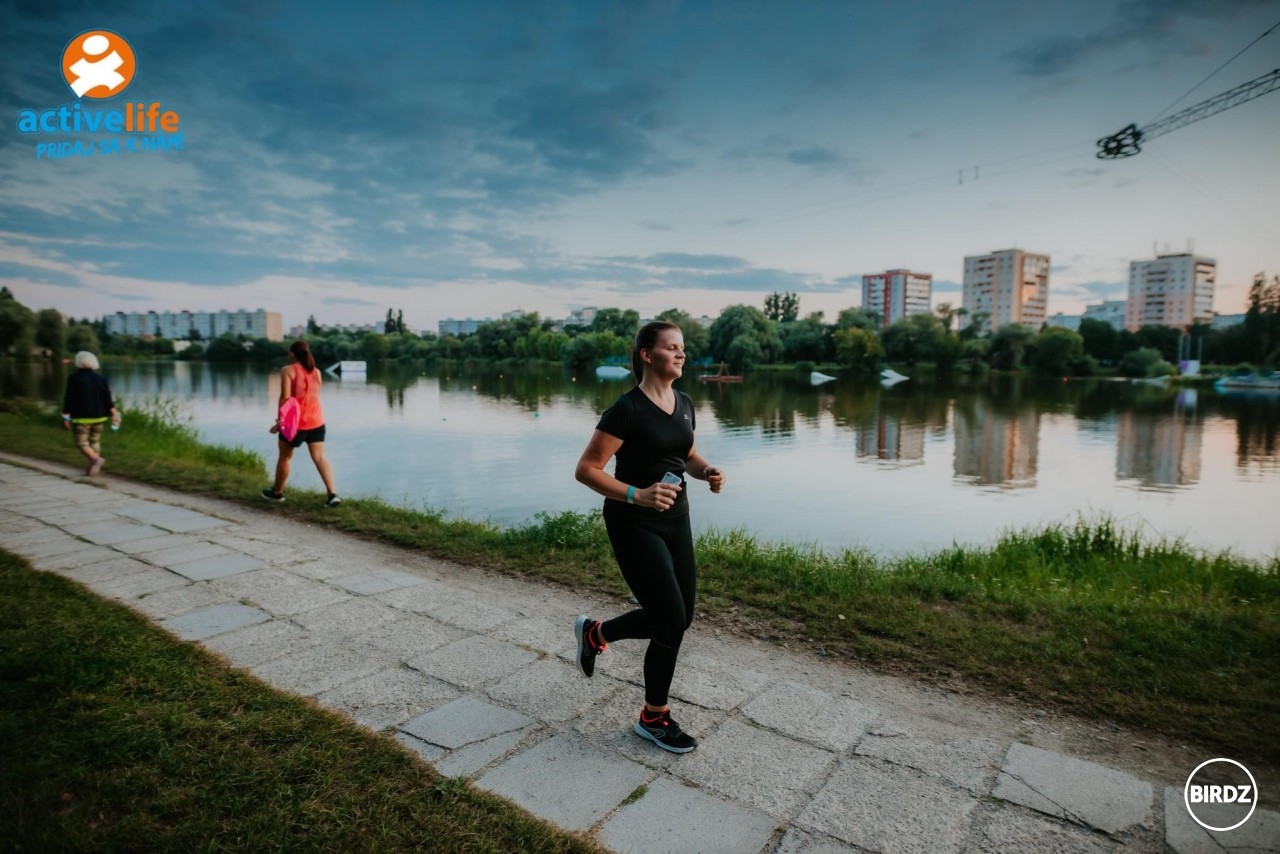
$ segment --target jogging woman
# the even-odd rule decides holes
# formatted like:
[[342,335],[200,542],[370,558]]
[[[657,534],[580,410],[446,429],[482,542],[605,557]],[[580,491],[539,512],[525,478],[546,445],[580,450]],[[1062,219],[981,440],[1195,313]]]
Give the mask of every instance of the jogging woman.
[[[597,657],[609,643],[626,639],[649,639],[644,662],[645,702],[634,732],[673,753],[688,753],[698,744],[671,718],[668,695],[683,635],[692,621],[695,597],[696,569],[684,475],[708,481],[712,492],[719,493],[726,477],[698,454],[694,441],[695,413],[690,397],[672,387],[681,374],[685,360],[683,332],[671,323],[655,322],[643,326],[636,338],[631,359],[638,386],[619,397],[601,418],[576,467],[576,479],[606,497],[603,514],[615,559],[641,608],[603,622],[579,615],[575,623],[578,667],[590,678]],[[616,456],[615,476],[603,470],[610,458]]]
[[[300,409],[298,431],[292,441],[287,441],[281,436],[278,441],[279,454],[273,486],[263,489],[261,494],[265,499],[280,502],[285,501],[284,488],[290,473],[290,464],[294,449],[305,443],[327,491],[326,505],[334,507],[342,502],[336,492],[332,470],[323,450],[326,431],[319,393],[322,381],[313,356],[306,341],[295,341],[289,348],[291,364],[281,370],[281,387],[278,408],[296,394]],[[278,418],[269,431],[275,435],[281,430]]]

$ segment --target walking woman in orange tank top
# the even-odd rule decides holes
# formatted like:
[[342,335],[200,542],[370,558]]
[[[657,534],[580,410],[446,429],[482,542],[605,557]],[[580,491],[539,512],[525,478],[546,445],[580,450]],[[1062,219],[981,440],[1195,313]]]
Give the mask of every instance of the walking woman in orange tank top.
[[[332,469],[324,453],[325,425],[319,394],[321,383],[321,372],[317,369],[314,357],[305,341],[295,341],[289,348],[291,364],[281,370],[281,388],[278,407],[283,405],[289,398],[296,397],[300,411],[298,430],[291,442],[281,436],[278,441],[279,456],[273,486],[261,490],[263,498],[278,502],[285,501],[284,490],[289,474],[293,451],[305,442],[327,492],[326,505],[335,506],[342,502],[336,491]],[[277,435],[280,431],[280,424],[278,419],[269,431]]]

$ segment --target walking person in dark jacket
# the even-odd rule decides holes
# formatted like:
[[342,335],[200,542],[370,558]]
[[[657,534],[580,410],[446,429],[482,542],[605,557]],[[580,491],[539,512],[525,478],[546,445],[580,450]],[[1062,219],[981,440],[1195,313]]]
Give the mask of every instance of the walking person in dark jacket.
[[68,376],[62,412],[62,421],[64,428],[72,430],[79,450],[90,461],[85,473],[90,477],[99,473],[106,460],[101,454],[100,441],[104,425],[109,420],[115,425],[120,424],[120,416],[114,404],[108,383],[105,377],[98,373],[99,363],[95,355],[87,351],[79,351],[74,358],[75,372]]

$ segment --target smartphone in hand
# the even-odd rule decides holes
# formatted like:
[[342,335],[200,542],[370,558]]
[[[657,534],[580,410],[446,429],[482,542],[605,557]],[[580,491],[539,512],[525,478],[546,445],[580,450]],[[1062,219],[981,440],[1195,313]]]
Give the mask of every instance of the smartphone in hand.
[[676,485],[681,485],[681,478],[677,475],[671,472],[667,472],[663,476],[659,482],[663,484]]

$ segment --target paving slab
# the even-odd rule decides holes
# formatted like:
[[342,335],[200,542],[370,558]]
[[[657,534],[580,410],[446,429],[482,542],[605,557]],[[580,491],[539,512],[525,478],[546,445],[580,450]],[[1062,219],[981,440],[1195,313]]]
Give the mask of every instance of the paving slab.
[[[1177,854],[1225,854],[1229,852],[1247,853],[1280,851],[1280,814],[1259,808],[1240,827],[1227,831],[1210,831],[1196,823],[1187,810],[1182,788],[1166,787],[1163,792],[1165,822],[1164,841]],[[1213,806],[1221,809],[1224,805],[1195,805],[1200,819],[1213,826],[1229,826],[1239,820],[1239,815],[1218,817],[1213,814]]]
[[842,752],[858,742],[867,728],[881,712],[875,705],[858,701],[851,697],[835,695],[810,686],[793,682],[784,682],[773,686],[743,707],[743,714],[758,723],[786,735],[833,751]]
[[135,556],[150,563],[167,568],[209,558],[235,554],[236,553],[224,547],[210,542],[192,541],[193,542],[150,550],[134,552]]
[[617,691],[622,686],[616,681],[600,675],[590,678],[585,677],[577,669],[557,659],[548,658],[529,664],[506,677],[487,692],[491,698],[544,722],[559,722],[573,718],[595,703]]
[[523,729],[534,722],[532,718],[518,712],[485,701],[475,697],[462,697],[416,717],[399,728],[424,741],[449,750],[453,750],[503,734]]
[[100,562],[117,559],[121,555],[110,548],[81,543],[81,549],[49,557],[30,559],[30,563],[38,569],[63,574],[70,570]]
[[677,669],[671,688],[671,696],[708,708],[731,710],[760,692],[770,679],[766,674],[745,668],[730,666],[718,661],[703,660],[683,662]]
[[147,539],[128,541],[111,545],[113,549],[132,555],[162,551],[168,549],[182,547],[192,547],[201,542],[198,539],[179,534],[160,534],[162,535]]
[[4,546],[11,551],[21,552],[25,549],[36,548],[49,541],[52,537],[65,536],[62,532],[44,525],[40,525],[25,532],[4,537]]
[[154,525],[174,533],[188,533],[198,531],[206,531],[211,529],[229,526],[235,523],[213,517],[194,514],[189,516],[167,517],[154,521]]
[[194,583],[186,586],[163,591],[135,601],[130,605],[135,609],[141,611],[154,619],[162,620],[183,615],[198,610],[217,605],[234,604],[233,600],[203,583]]
[[41,538],[29,544],[15,545],[6,538],[0,539],[8,550],[16,552],[29,560],[69,553],[83,548],[86,544],[83,540],[65,534],[55,529],[45,529],[38,532]]
[[391,607],[419,614],[426,615],[450,605],[465,601],[469,598],[462,592],[443,584],[424,579],[421,584],[377,594],[376,598]]
[[127,575],[121,578],[93,584],[93,590],[101,596],[122,600],[131,605],[138,599],[166,590],[186,586],[192,583],[187,579],[159,568],[152,568]]
[[910,719],[895,717],[878,723],[861,740],[855,752],[860,755],[877,758],[920,770],[967,789],[978,796],[987,793],[1008,746],[989,738],[974,735],[969,731],[920,717]]
[[234,603],[213,606],[194,611],[184,615],[163,620],[161,625],[185,640],[201,640],[248,625],[265,621],[270,619],[270,615],[258,609]]
[[435,762],[437,772],[452,777],[473,777],[485,767],[514,750],[535,729],[532,725],[519,730],[495,736],[452,751]]
[[697,749],[671,768],[675,774],[781,821],[793,817],[809,794],[817,790],[836,760],[835,753],[796,741],[737,718],[730,718],[711,734],[701,738]]
[[225,656],[232,665],[243,668],[252,668],[270,661],[299,653],[320,643],[322,639],[311,632],[283,620],[277,619],[249,626],[205,640],[205,646]]
[[213,580],[210,585],[231,597],[248,601],[277,616],[288,616],[350,600],[349,595],[324,583],[301,577],[285,571],[276,569],[262,569]]
[[978,854],[1005,854],[1024,851],[1039,854],[1110,854],[1121,850],[1122,846],[1110,837],[1100,832],[1093,831],[1010,804],[997,802],[986,806],[975,822],[978,830],[967,849]]
[[967,832],[969,815],[978,802],[972,795],[910,770],[859,757],[841,762],[836,771],[801,813],[796,822],[803,829],[823,833],[861,848],[893,854],[904,852],[931,854],[960,851]]
[[[492,637],[544,653],[558,656],[563,652],[565,661],[572,662],[571,650],[576,655],[576,641],[572,633],[573,621],[569,619],[551,619],[544,617],[525,617],[501,624],[486,633]],[[598,660],[598,664],[602,662],[610,663],[616,647],[611,645],[607,656]]]
[[393,609],[373,599],[362,597],[354,597],[343,591],[331,588],[344,598],[336,603],[315,608],[294,615],[293,621],[315,632],[338,636],[362,633],[373,627],[394,621],[401,615]]
[[1150,784],[1123,773],[1097,764],[1015,742],[1009,749],[992,795],[1061,818],[1066,818],[1109,833],[1117,833],[1129,828],[1150,826],[1154,793]]
[[775,824],[769,817],[721,800],[667,778],[659,778],[648,785],[642,797],[623,807],[603,825],[599,836],[604,845],[623,854],[685,854],[690,851],[705,854],[746,854],[762,850],[774,832]]
[[808,833],[791,827],[784,834],[775,854],[855,854],[859,849],[847,844],[822,835]]
[[341,588],[350,592],[365,595],[371,595],[413,586],[425,582],[420,577],[392,570],[383,569],[364,573],[359,573],[336,578],[327,579],[327,583]]
[[509,759],[486,773],[475,782],[478,787],[507,798],[537,816],[569,830],[585,831],[612,810],[652,776],[650,771],[635,763],[603,754],[568,735],[562,734],[551,738]]
[[447,645],[424,655],[415,656],[406,662],[417,670],[468,690],[475,690],[492,681],[496,680],[537,659],[537,653],[484,636],[472,636]]
[[379,624],[368,630],[351,636],[350,643],[377,648],[402,663],[468,636],[463,630],[448,626],[426,617],[411,613],[403,613],[396,620]]
[[291,655],[282,657],[252,668],[256,675],[278,688],[306,696],[315,696],[348,681],[370,675],[388,666],[389,662],[370,649],[352,647],[339,642],[323,642]]
[[201,581],[224,577],[261,568],[264,564],[259,559],[240,554],[231,554],[205,558],[189,562],[172,565],[167,568],[193,580]]
[[514,611],[484,602],[463,602],[445,606],[428,612],[431,617],[447,624],[477,632],[486,632],[502,624],[514,620],[517,616]]
[[102,561],[87,563],[59,572],[64,576],[91,586],[95,584],[121,578],[134,573],[154,568],[144,562],[110,553],[112,558]]
[[394,738],[414,752],[424,760],[433,764],[445,755],[446,751],[438,746],[429,744],[402,731],[397,730],[394,734]]
[[152,526],[131,523],[117,524],[104,522],[100,524],[110,524],[110,527],[78,535],[91,542],[101,545],[108,545],[133,540],[144,539],[160,535],[166,532]]
[[457,691],[446,684],[399,666],[394,666],[363,677],[351,680],[316,696],[316,701],[323,706],[346,714],[359,725],[375,730],[382,730],[402,723],[456,696]]
[[[660,749],[651,742],[636,735],[634,729],[643,701],[643,691],[636,686],[609,697],[585,711],[571,725],[586,741],[599,749],[619,755],[650,767],[669,771],[688,759],[690,755],[676,755]],[[673,716],[685,731],[700,739],[705,738],[725,721],[728,713],[689,705],[673,706]]]

